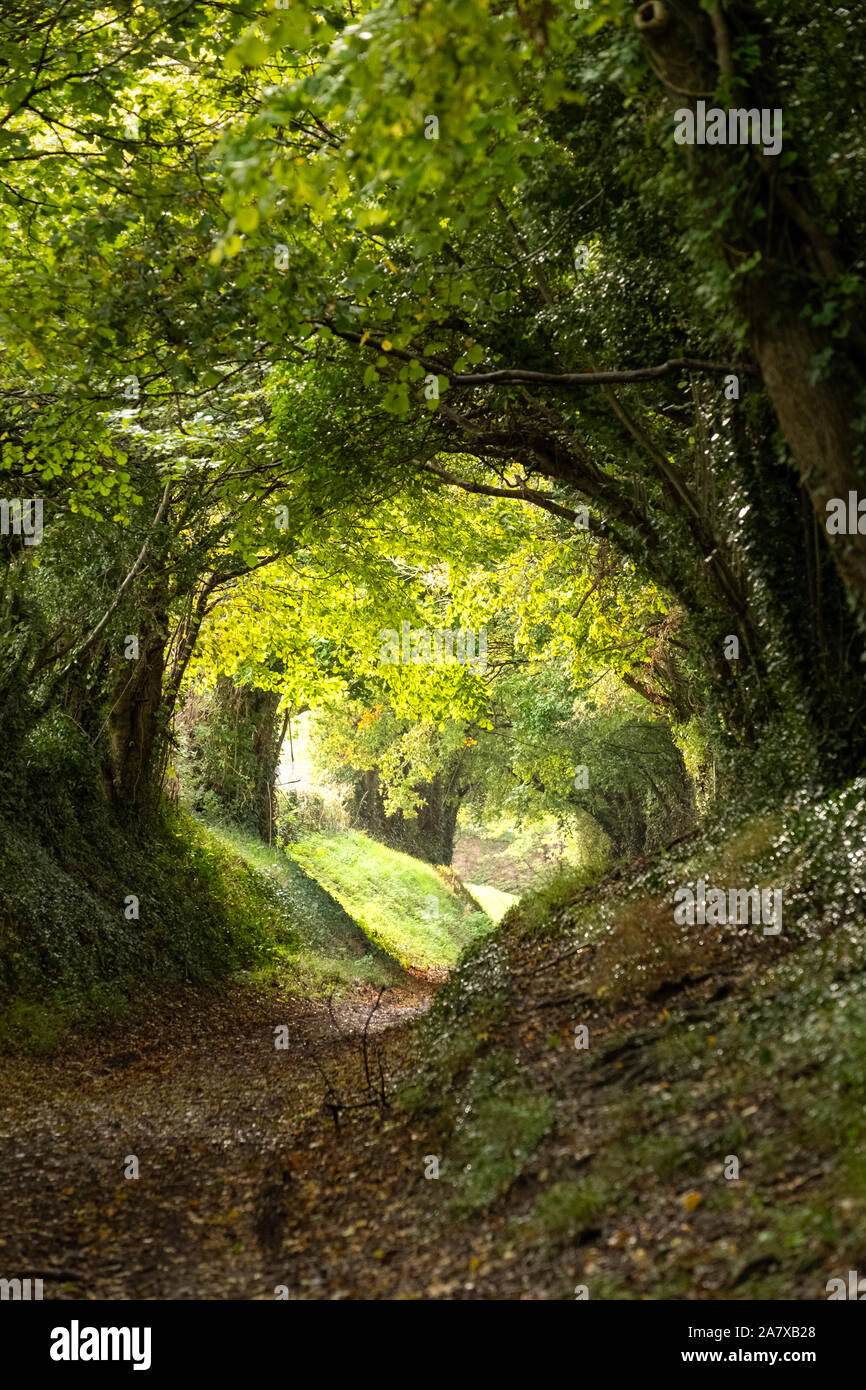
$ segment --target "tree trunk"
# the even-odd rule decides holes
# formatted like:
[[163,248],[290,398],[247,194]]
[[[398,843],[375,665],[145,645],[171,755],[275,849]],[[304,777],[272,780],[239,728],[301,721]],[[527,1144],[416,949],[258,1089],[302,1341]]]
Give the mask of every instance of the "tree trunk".
[[131,818],[151,810],[156,801],[155,753],[161,718],[162,683],[168,634],[167,616],[158,612],[147,629],[136,634],[139,644],[137,657],[124,659],[110,693],[107,726],[107,750],[103,765],[103,778],[110,798],[121,818]]
[[[823,346],[798,313],[774,308],[780,301],[772,282],[750,292],[745,303],[751,327],[752,346],[770,399],[819,523],[826,533],[828,499],[841,498],[848,502],[849,492],[857,492],[862,480],[854,461],[857,438],[851,427],[851,404],[860,386],[841,391],[836,383],[825,380],[812,384],[810,374],[813,362]],[[858,535],[832,537],[831,552],[843,583],[861,612],[866,612],[866,537]]]
[[268,844],[272,843],[275,805],[275,786],[280,740],[276,724],[276,718],[280,697],[279,693],[253,690],[250,695],[250,712],[254,723],[253,746],[255,765],[253,793],[258,812],[257,823],[260,836]]
[[200,729],[188,731],[196,764],[200,809],[206,810],[206,793],[217,802],[219,815],[257,832],[266,843],[272,842],[275,804],[275,786],[279,749],[279,735],[276,718],[280,694],[248,685],[236,686],[229,677],[219,676],[213,693],[206,701]]
[[439,773],[429,782],[414,788],[424,798],[415,819],[407,818],[402,811],[387,814],[377,770],[371,769],[360,774],[355,784],[353,811],[359,827],[390,847],[423,859],[436,866],[450,866],[453,858],[457,816],[463,792]]
[[[856,437],[851,427],[852,404],[865,384],[862,325],[852,320],[843,359],[839,340],[808,326],[802,315],[807,296],[845,262],[811,210],[818,205],[808,172],[798,160],[780,169],[777,160],[755,147],[755,179],[743,180],[731,202],[732,179],[741,178],[726,146],[695,146],[682,153],[689,161],[695,187],[704,197],[714,191],[727,213],[722,254],[730,266],[761,253],[757,272],[742,276],[738,302],[748,325],[751,345],[769,397],[820,526],[826,528],[826,501],[856,492],[862,476],[854,461]],[[635,7],[635,21],[651,65],[670,94],[671,107],[694,109],[697,94],[713,93],[721,76],[732,79],[730,25],[747,22],[745,9],[727,17],[718,3],[708,15],[697,0],[644,0]],[[858,612],[866,614],[866,535],[832,537],[832,554],[837,570]],[[739,108],[785,109],[778,93],[754,88],[747,92],[738,89],[736,104]],[[815,378],[815,360],[830,348],[834,353],[833,377]],[[756,26],[748,36],[761,47],[765,36]],[[759,220],[753,215],[759,204],[766,215]]]

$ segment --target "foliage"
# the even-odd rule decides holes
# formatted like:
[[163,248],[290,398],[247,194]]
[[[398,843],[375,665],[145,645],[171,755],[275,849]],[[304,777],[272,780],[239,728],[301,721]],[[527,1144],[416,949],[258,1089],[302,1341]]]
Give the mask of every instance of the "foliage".
[[[96,808],[79,822],[67,822],[53,844],[43,842],[30,826],[2,824],[4,898],[0,931],[0,988],[7,1013],[4,1029],[13,1042],[31,1014],[37,1031],[46,1027],[54,1038],[66,1023],[142,1004],[150,990],[186,982],[211,984],[227,972],[268,959],[283,932],[270,888],[185,817],[172,817],[146,838],[127,839]],[[139,918],[128,918],[124,910],[132,892],[139,900]],[[194,917],[187,909],[192,900],[197,905]]]
[[[77,849],[99,880],[97,837],[121,866],[133,824],[158,827],[160,788],[176,786],[179,700],[256,689],[272,700],[274,720],[310,705],[320,710],[322,756],[332,775],[372,775],[388,808],[411,822],[435,779],[478,820],[505,813],[514,827],[554,823],[596,849],[600,827],[612,858],[650,852],[687,832],[715,793],[748,797],[789,774],[780,749],[793,749],[799,784],[829,789],[859,771],[865,743],[860,538],[833,547],[820,523],[827,489],[859,478],[862,425],[862,132],[855,105],[831,94],[859,90],[864,16],[762,0],[730,19],[730,72],[707,47],[708,80],[722,98],[785,106],[785,149],[771,176],[750,150],[683,152],[673,140],[668,95],[626,0],[605,0],[591,9],[385,0],[362,17],[349,4],[209,7],[118,0],[99,15],[77,0],[55,14],[25,0],[0,19],[0,61],[9,79],[1,137],[0,476],[8,496],[38,492],[46,511],[41,544],[0,536],[0,706],[4,727],[0,807],[12,826],[13,889],[34,913],[16,834],[33,835],[58,872],[48,899],[62,924]],[[187,803],[272,825],[266,754],[230,765],[220,717],[199,727],[200,777],[187,757]],[[488,667],[381,662],[382,631],[412,628],[487,628]],[[803,360],[774,373],[767,302]],[[125,956],[117,924],[99,915],[110,970]],[[820,459],[806,437],[813,420],[840,424]],[[712,30],[700,5],[683,2],[704,37]],[[22,768],[31,800],[20,826]],[[741,395],[722,394],[735,368]]]

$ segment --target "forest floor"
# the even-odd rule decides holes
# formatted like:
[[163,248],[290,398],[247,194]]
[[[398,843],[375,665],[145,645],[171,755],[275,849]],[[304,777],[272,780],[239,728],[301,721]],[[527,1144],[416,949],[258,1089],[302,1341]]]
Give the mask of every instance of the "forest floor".
[[[0,1277],[42,1277],[51,1298],[291,1299],[825,1299],[827,1281],[866,1267],[866,986],[862,938],[865,798],[861,786],[798,817],[759,817],[713,844],[696,840],[678,858],[621,868],[597,884],[521,904],[492,935],[480,938],[443,986],[404,973],[387,992],[361,982],[332,1004],[299,997],[279,974],[239,978],[219,992],[190,992],[157,1000],[146,1021],[113,1025],[109,1035],[70,1034],[54,1056],[0,1058],[4,1116],[0,1142]],[[693,927],[672,916],[672,885],[693,880],[711,862],[717,883],[783,883],[786,914],[782,933],[765,936],[758,924]],[[125,1176],[135,1155],[139,1177]]]
[[[246,982],[221,993],[197,992],[162,1001],[146,1021],[99,1039],[70,1035],[63,1050],[50,1058],[6,1057],[0,1063],[4,1110],[0,1148],[0,1276],[42,1276],[48,1298],[129,1299],[274,1299],[276,1285],[287,1285],[290,1297],[366,1297],[374,1271],[392,1245],[395,1207],[406,1207],[406,1168],[382,1142],[381,1125],[351,1123],[374,1107],[339,1115],[340,1137],[325,1101],[369,1101],[363,1055],[364,1030],[375,1089],[380,1087],[379,1060],[390,1089],[405,1023],[429,1007],[432,985],[406,977],[406,987],[388,990],[373,1013],[379,992],[367,985],[330,1006]],[[126,1177],[132,1155],[138,1159],[138,1178]]]

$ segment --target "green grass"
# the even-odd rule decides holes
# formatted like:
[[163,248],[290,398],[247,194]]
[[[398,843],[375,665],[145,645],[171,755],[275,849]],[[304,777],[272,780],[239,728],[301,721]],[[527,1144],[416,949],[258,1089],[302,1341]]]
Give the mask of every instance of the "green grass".
[[522,1087],[518,1081],[502,1094],[491,1095],[466,1108],[469,1112],[458,1135],[454,1163],[456,1174],[447,1176],[453,1188],[450,1208],[459,1217],[488,1208],[516,1181],[542,1138],[551,1129],[554,1107],[549,1097],[533,1093]]
[[352,986],[357,979],[374,985],[392,983],[400,973],[393,956],[369,939],[357,921],[326,888],[278,848],[269,847],[255,836],[236,827],[211,827],[207,833],[225,849],[244,860],[259,880],[269,887],[278,946],[276,956],[265,972],[276,973],[294,989],[308,997]]
[[[155,994],[187,985],[212,985],[239,972],[255,981],[266,979],[310,999],[352,988],[357,980],[376,985],[396,983],[402,972],[393,955],[377,945],[339,902],[297,864],[244,831],[209,827],[181,812],[169,815],[147,838],[125,838],[116,828],[96,826],[91,841],[74,826],[65,828],[71,843],[60,848],[43,845],[27,827],[4,825],[0,840],[0,880],[5,885],[0,911],[0,1050],[49,1054],[59,1046],[68,1027],[90,1029],[133,1013]],[[124,895],[139,889],[141,918],[129,921],[123,913]]]
[[396,852],[358,832],[348,831],[329,835],[314,835],[287,846],[286,853],[342,906],[374,942],[403,965],[414,968],[453,967],[466,946],[492,928],[492,920],[486,913],[470,911],[440,878],[434,867],[407,854]]
[[494,923],[498,923],[509,909],[520,900],[517,896],[490,886],[467,883],[465,886],[481,906]]
[[580,1240],[585,1231],[596,1223],[616,1202],[616,1192],[597,1182],[564,1181],[555,1183],[537,1199],[532,1215],[532,1226],[555,1241]]
[[[232,973],[266,963],[292,937],[270,883],[244,859],[227,851],[204,827],[182,814],[168,815],[137,836],[126,835],[95,808],[92,819],[64,820],[58,840],[45,842],[25,822],[0,825],[0,880],[4,889],[0,906],[0,1048],[51,1052],[68,1026],[91,1027],[122,1016],[164,988],[212,984]],[[128,919],[123,909],[129,892],[139,898],[139,918]]]

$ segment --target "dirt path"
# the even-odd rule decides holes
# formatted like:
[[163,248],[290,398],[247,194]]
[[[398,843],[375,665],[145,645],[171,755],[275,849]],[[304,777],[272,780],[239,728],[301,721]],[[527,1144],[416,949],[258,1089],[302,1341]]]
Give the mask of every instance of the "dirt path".
[[[854,1268],[861,1237],[857,1200],[837,1200],[846,1176],[831,1148],[812,1153],[794,1112],[777,1103],[785,1085],[798,1080],[803,1111],[816,1108],[821,1096],[802,1090],[825,1064],[819,1035],[813,1062],[805,1030],[799,1049],[774,1061],[739,1051],[750,1016],[757,1036],[775,1038],[820,964],[819,940],[717,934],[695,958],[686,934],[659,958],[637,954],[631,986],[623,975],[626,946],[610,935],[586,945],[582,929],[552,938],[518,937],[497,946],[464,984],[475,1076],[518,1064],[527,1096],[548,1096],[556,1109],[549,1131],[499,1198],[470,1218],[456,1220],[450,1199],[469,1170],[460,1122],[469,1111],[459,1074],[466,1038],[448,1038],[447,1010],[440,1019],[443,1049],[455,1062],[444,1083],[462,1108],[450,1130],[431,1136],[424,1106],[409,1116],[392,1103],[398,1086],[436,1040],[413,1040],[409,1023],[428,1009],[435,985],[410,978],[382,998],[361,987],[333,1008],[240,982],[224,992],[158,1002],[147,1022],[116,1028],[112,1039],[75,1038],[51,1059],[0,1060],[0,1278],[43,1277],[48,1299],[274,1299],[281,1288],[290,1299],[563,1299],[590,1282],[594,1297],[815,1298],[833,1270]],[[477,1168],[492,1153],[497,1162],[522,1141],[523,1114],[499,1098],[470,1156]],[[808,1237],[807,1258],[778,1241],[769,1254],[764,1231],[776,1211]],[[723,1187],[721,1160],[741,1152],[745,1169],[736,1189]],[[839,947],[839,981],[860,979],[841,936],[821,935]],[[588,1053],[574,1044],[576,1017],[586,1021],[593,1041]],[[828,950],[822,989],[836,989],[836,957]],[[429,1153],[442,1161],[442,1182],[424,1178]],[[643,943],[650,919],[646,903],[635,916]],[[855,1046],[843,1076],[859,1075],[860,1055]],[[811,1211],[820,1212],[830,1234],[814,1235]],[[286,1027],[286,1048],[275,1048],[275,1028]],[[140,1176],[124,1176],[134,1154]],[[474,1101],[476,1125],[486,1093]]]
[[[376,992],[362,989],[330,1010],[326,1006],[242,986],[225,995],[196,995],[160,1007],[148,1021],[98,1043],[79,1038],[52,1059],[5,1059],[0,1066],[4,1113],[0,1122],[0,1276],[42,1276],[47,1298],[274,1299],[276,1285],[286,1285],[290,1297],[370,1296],[370,1269],[384,1258],[376,1218],[397,1174],[366,1170],[365,1149],[346,1142],[347,1130],[364,1133],[366,1146],[381,1149],[383,1122],[366,1080],[361,1041],[368,1022],[368,1058],[372,1087],[392,1091],[408,1021],[430,1007],[431,987],[421,983],[388,993],[371,1019]],[[287,1048],[277,1050],[274,1030],[287,1027]],[[348,1100],[356,1110],[338,1110],[339,1135],[334,1127],[334,1106]],[[399,1173],[396,1196],[405,1201],[407,1174]],[[138,1159],[139,1178],[124,1176],[133,1155]]]

